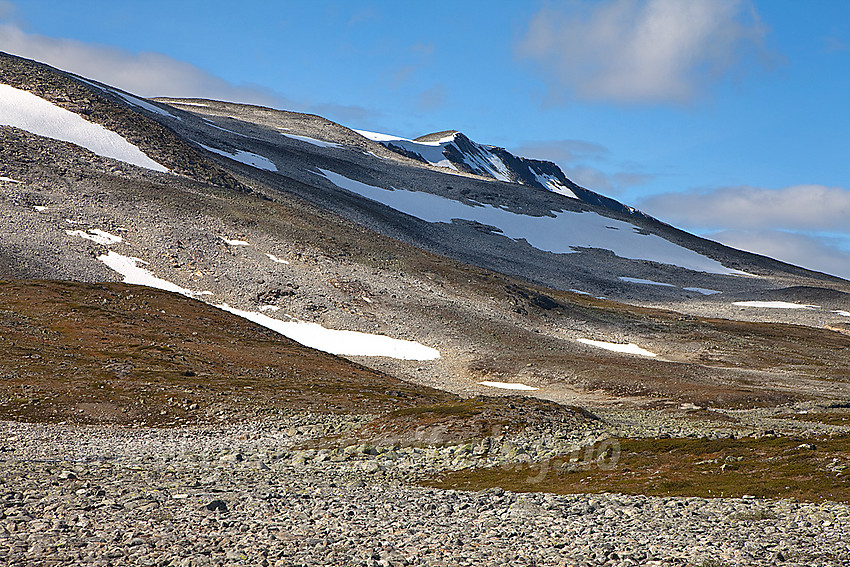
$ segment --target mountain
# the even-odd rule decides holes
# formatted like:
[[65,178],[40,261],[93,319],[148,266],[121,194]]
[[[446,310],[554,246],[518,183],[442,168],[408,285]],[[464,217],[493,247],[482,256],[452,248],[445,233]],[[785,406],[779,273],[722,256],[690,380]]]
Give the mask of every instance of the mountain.
[[89,284],[117,281],[162,289],[206,303],[226,317],[241,317],[301,343],[405,382],[467,396],[515,393],[586,406],[692,404],[724,408],[848,398],[850,283],[696,237],[574,185],[553,165],[521,158],[449,131],[412,141],[360,132],[317,116],[202,99],[147,99],[25,59],[2,54],[0,64],[0,277],[12,280],[60,280]]
[[636,209],[582,187],[569,180],[558,166],[552,162],[516,156],[503,148],[476,143],[458,131],[452,130],[429,134],[412,140],[363,130],[356,130],[362,135],[400,154],[430,165],[511,183],[535,187],[547,190],[588,203],[631,215],[647,216]]

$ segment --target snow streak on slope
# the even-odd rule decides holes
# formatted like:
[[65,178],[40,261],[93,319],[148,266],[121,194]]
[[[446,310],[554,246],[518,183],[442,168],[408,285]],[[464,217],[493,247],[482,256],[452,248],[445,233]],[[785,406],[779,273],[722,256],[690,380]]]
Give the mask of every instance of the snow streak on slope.
[[168,169],[151,159],[137,147],[118,134],[103,127],[86,120],[79,115],[57,106],[48,101],[30,93],[4,84],[0,84],[0,125],[13,126],[40,136],[72,143],[85,148],[100,156],[110,158],[141,167],[161,172],[168,172]]
[[606,249],[623,258],[650,261],[678,266],[696,271],[730,275],[747,275],[743,272],[727,268],[718,262],[652,234],[643,234],[632,224],[602,216],[592,212],[556,212],[551,216],[540,217],[518,214],[489,205],[471,206],[451,199],[428,193],[403,190],[388,190],[368,185],[333,172],[320,169],[323,175],[339,187],[386,205],[396,210],[429,222],[451,223],[453,219],[469,220],[496,227],[507,237],[516,240],[524,240],[534,247],[544,251],[564,254],[577,252],[576,248],[593,248]]
[[544,173],[538,172],[533,166],[529,166],[529,170],[535,177],[538,183],[539,183],[553,192],[575,199],[579,199],[579,197],[570,189],[554,176]]
[[277,172],[278,170],[274,163],[267,158],[253,153],[241,150],[237,150],[233,153],[207,146],[196,142],[206,150],[223,156],[256,168],[273,172]]
[[288,134],[282,133],[283,136],[288,138],[293,139],[300,141],[305,142],[318,147],[331,148],[341,148],[340,144],[335,143],[317,139],[306,136],[297,135],[293,134]]
[[667,287],[677,287],[673,285],[668,283],[664,283],[646,279],[637,278],[620,276],[618,279],[625,282],[630,283],[646,285],[651,285]]
[[77,76],[78,80],[102,91],[108,93],[118,96],[130,105],[135,106],[156,114],[178,120],[182,119],[147,101],[136,97],[90,81],[81,77]]

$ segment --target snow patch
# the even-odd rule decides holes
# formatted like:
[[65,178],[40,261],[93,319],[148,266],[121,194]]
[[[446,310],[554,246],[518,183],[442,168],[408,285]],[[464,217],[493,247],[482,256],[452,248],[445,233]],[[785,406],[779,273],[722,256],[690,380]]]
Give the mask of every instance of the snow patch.
[[106,246],[123,242],[123,238],[98,229],[91,229],[86,232],[81,230],[65,230],[66,234],[70,236],[78,236],[85,239],[90,240],[99,244]]
[[161,172],[168,172],[168,169],[151,159],[137,147],[115,132],[109,130],[100,125],[88,121],[79,115],[62,108],[42,98],[25,91],[0,83],[0,125],[13,126],[40,136],[72,143],[85,148],[100,156],[115,159],[133,165]]
[[837,310],[833,312],[841,316],[848,317],[850,317],[850,312],[842,310]]
[[490,387],[512,390],[534,391],[538,390],[538,388],[526,385],[522,383],[508,383],[504,382],[482,381],[483,382],[478,382],[478,384]]
[[655,357],[658,355],[631,343],[626,344],[616,343],[586,339],[577,339],[577,341],[587,345],[611,351],[648,357]]
[[801,304],[779,301],[742,301],[740,302],[733,302],[733,305],[744,307],[762,308],[781,309],[816,309],[820,307],[816,305]]
[[246,246],[250,245],[249,242],[242,240],[232,240],[225,237],[219,236],[220,239],[224,241],[227,245],[232,246]]
[[34,206],[34,210],[38,212],[44,212],[49,208],[46,206]]
[[399,140],[406,140],[397,136],[385,134],[363,130],[355,130],[354,131],[359,134],[373,141],[378,142],[390,141]]
[[[451,223],[453,219],[474,221],[499,228],[504,236],[516,240],[524,240],[533,247],[548,252],[565,254],[578,252],[577,248],[596,248],[610,250],[619,257],[638,260],[644,260],[673,265],[696,271],[729,275],[748,275],[744,272],[725,267],[719,262],[672,243],[654,234],[645,234],[632,224],[602,216],[593,212],[556,211],[549,216],[533,216],[514,213],[488,204],[474,206],[429,193],[403,190],[388,190],[363,183],[328,170],[320,169],[321,173],[336,186],[381,203],[401,212],[432,223]],[[618,230],[608,230],[612,226]]]
[[274,305],[263,305],[259,308],[261,312],[269,311],[276,312],[282,309],[278,306]]
[[285,134],[281,133],[282,136],[311,144],[315,146],[326,148],[339,148],[342,146],[339,144],[325,141],[305,136],[290,134]]
[[208,151],[215,153],[256,168],[273,172],[277,172],[278,170],[274,163],[267,158],[247,151],[239,150],[233,153],[211,147],[195,142]]
[[349,356],[389,357],[404,360],[433,360],[440,357],[439,351],[414,341],[395,339],[390,337],[353,331],[328,329],[318,324],[300,321],[282,321],[257,312],[244,311],[223,304],[216,307],[247,319],[281,334],[303,345],[336,355]]
[[0,176],[0,182],[5,182],[19,184],[23,182],[8,177]]
[[272,254],[266,252],[266,256],[271,260],[276,263],[289,264],[287,260],[279,258]]
[[704,288],[694,287],[687,287],[681,289],[688,291],[695,292],[699,293],[703,295],[711,295],[723,293],[721,291]]
[[579,199],[572,190],[565,185],[557,178],[548,174],[537,172],[533,167],[529,167],[529,169],[534,175],[538,183],[546,187],[551,191],[573,199]]
[[670,287],[678,287],[673,284],[658,282],[652,280],[636,278],[628,277],[621,277],[617,278],[625,282],[637,284],[650,285]]
[[170,102],[173,104],[177,104],[185,106],[204,107],[209,107],[209,105],[200,103],[189,102],[175,101]]

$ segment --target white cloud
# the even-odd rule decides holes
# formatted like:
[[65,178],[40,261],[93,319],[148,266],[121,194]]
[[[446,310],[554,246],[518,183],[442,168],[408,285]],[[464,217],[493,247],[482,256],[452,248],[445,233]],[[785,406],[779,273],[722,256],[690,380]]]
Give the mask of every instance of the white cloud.
[[564,140],[530,141],[510,150],[517,155],[535,159],[546,160],[565,164],[588,158],[597,159],[606,157],[610,152],[607,148],[599,144],[585,140],[565,139]]
[[850,189],[818,185],[798,185],[775,190],[745,186],[720,188],[709,191],[696,191],[656,195],[636,203],[640,209],[664,221],[691,231],[713,231],[703,236],[730,246],[775,258],[793,264],[850,279]]
[[761,43],[766,33],[750,3],[743,0],[607,0],[603,2],[547,4],[532,17],[526,34],[517,46],[517,56],[537,63],[546,80],[552,84],[552,98],[559,98],[571,92],[580,98],[628,103],[684,102],[693,99],[707,84],[735,68],[745,54],[754,50],[757,55],[767,54]]
[[775,190],[745,186],[720,188],[710,191],[696,191],[655,195],[641,201],[638,205],[642,210],[667,222],[693,228],[716,229],[772,229],[850,232],[850,190],[839,187],[828,187],[820,185],[798,185]]
[[725,230],[703,235],[706,237],[732,247],[767,256],[789,263],[844,278],[850,280],[850,251],[839,246],[840,241],[811,235],[766,229],[767,230]]

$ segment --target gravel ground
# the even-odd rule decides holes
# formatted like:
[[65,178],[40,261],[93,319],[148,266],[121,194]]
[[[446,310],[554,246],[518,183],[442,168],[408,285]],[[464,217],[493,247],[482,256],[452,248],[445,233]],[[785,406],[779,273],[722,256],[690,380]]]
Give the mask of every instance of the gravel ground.
[[134,429],[0,423],[2,475],[0,482],[0,564],[13,565],[560,565],[850,565],[850,506],[832,503],[818,504],[750,499],[655,498],[641,496],[516,494],[495,489],[474,493],[413,487],[418,470],[434,466],[434,451],[378,451],[362,446],[343,461],[293,450],[295,445],[328,429],[327,418],[322,423],[304,416],[283,423],[196,429]]

